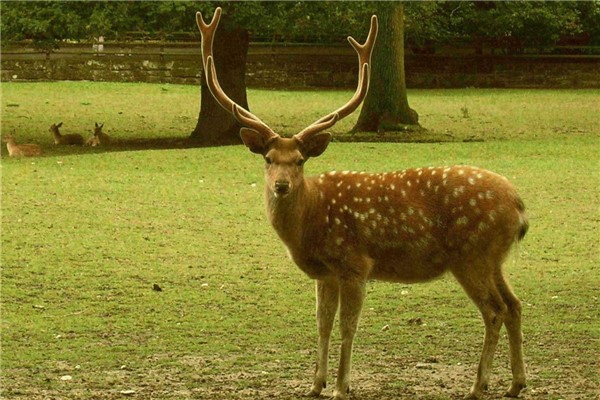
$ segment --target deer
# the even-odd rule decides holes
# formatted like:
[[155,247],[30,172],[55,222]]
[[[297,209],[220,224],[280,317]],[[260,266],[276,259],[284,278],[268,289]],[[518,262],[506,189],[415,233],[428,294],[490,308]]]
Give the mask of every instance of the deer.
[[70,134],[62,135],[58,129],[64,124],[61,122],[57,124],[52,124],[48,130],[53,134],[54,140],[55,145],[84,145],[84,138],[79,134]]
[[507,328],[513,380],[505,396],[517,397],[526,384],[521,327],[521,304],[505,277],[502,266],[514,244],[523,239],[529,226],[524,204],[513,185],[503,176],[481,168],[463,165],[411,168],[391,172],[373,173],[350,171],[332,171],[310,177],[303,175],[306,161],[323,153],[333,137],[326,130],[355,110],[366,96],[370,80],[371,56],[378,30],[378,18],[373,14],[368,37],[363,45],[348,36],[348,41],[358,55],[359,70],[357,90],[346,104],[321,118],[291,137],[282,137],[248,110],[235,103],[222,89],[219,83],[213,56],[213,40],[221,15],[221,8],[216,8],[210,24],[204,21],[200,12],[195,15],[201,35],[202,58],[207,85],[215,100],[239,122],[241,139],[249,151],[263,157],[265,162],[265,201],[268,220],[287,249],[291,259],[308,277],[316,281],[316,318],[318,335],[316,367],[308,396],[319,397],[326,386],[329,344],[335,316],[339,312],[341,344],[339,363],[333,399],[344,400],[349,397],[352,350],[369,279],[405,283],[427,282],[451,272],[480,311],[485,327],[483,346],[475,381],[465,398],[478,399],[483,396],[490,380],[492,362],[502,326]]
[[101,145],[108,145],[110,142],[110,137],[106,134],[101,131],[105,123],[99,124],[95,122],[94,132],[93,136],[86,141],[86,145],[94,147]]
[[18,144],[16,143],[13,135],[3,135],[2,141],[6,143],[8,152],[10,157],[29,157],[38,156],[42,155],[42,150],[40,146],[36,144]]

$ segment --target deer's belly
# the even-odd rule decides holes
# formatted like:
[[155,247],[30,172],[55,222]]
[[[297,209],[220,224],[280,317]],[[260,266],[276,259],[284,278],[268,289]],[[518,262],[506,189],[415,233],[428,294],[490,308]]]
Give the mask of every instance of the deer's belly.
[[390,252],[381,254],[374,258],[374,263],[369,278],[379,280],[408,283],[425,282],[440,277],[448,268],[448,266],[443,258],[435,254],[431,254],[424,257],[414,258],[405,253],[401,254],[394,254],[394,252]]

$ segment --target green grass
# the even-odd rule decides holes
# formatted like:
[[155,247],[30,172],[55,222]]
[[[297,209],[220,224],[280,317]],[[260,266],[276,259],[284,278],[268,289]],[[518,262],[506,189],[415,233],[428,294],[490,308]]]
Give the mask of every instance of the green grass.
[[[62,119],[66,133],[91,131],[94,122],[104,122],[106,132],[118,140],[185,137],[193,128],[198,110],[198,88],[166,85],[74,83],[2,84],[2,132],[16,131],[17,138],[42,144],[47,156],[34,159],[10,159],[2,148],[2,399],[119,399],[125,397],[144,399],[297,399],[310,387],[316,344],[313,283],[287,259],[285,250],[266,220],[262,194],[262,161],[241,146],[137,151],[54,148],[47,126]],[[462,163],[485,167],[509,177],[519,189],[530,213],[531,229],[506,271],[524,306],[525,352],[529,375],[528,399],[594,399],[598,398],[599,282],[599,127],[593,110],[598,108],[598,91],[549,91],[456,90],[411,92],[411,105],[420,112],[423,126],[458,140],[476,137],[484,142],[416,143],[333,143],[323,156],[306,164],[309,175],[331,169],[391,170],[414,166]],[[371,282],[355,349],[353,389],[357,399],[456,399],[465,394],[474,378],[484,330],[479,315],[457,284],[449,277],[423,286]],[[350,92],[273,92],[252,90],[249,97],[254,112],[281,132],[291,133],[345,101]],[[502,338],[497,354],[489,398],[500,397],[509,384],[506,338]],[[330,385],[336,370],[339,339],[337,331],[332,350]],[[355,114],[334,129],[339,134],[353,125]],[[431,371],[414,367],[432,358],[437,360]],[[422,318],[423,326],[408,323],[411,318]],[[461,107],[468,107],[469,119],[462,116]]]

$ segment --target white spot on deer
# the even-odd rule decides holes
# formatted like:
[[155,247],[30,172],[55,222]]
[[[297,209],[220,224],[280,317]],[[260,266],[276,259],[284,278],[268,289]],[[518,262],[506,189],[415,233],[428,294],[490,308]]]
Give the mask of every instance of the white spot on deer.
[[374,219],[372,222],[371,220],[371,224],[373,228],[376,228],[377,227],[377,223]]
[[483,178],[483,174],[481,173],[479,173],[475,176],[478,176],[476,177],[480,179]]
[[409,207],[407,211],[408,213],[408,215],[413,215],[414,213],[414,209],[411,207]]
[[475,185],[475,179],[471,177],[468,178],[468,183],[471,185]]
[[331,201],[332,204],[336,204],[336,199],[334,198],[332,198]]
[[390,187],[391,190],[395,190],[395,185],[393,184],[391,184]]
[[469,201],[469,204],[474,207],[475,206],[477,205],[477,202],[475,198],[471,198]]
[[335,176],[337,173],[335,170],[333,171],[331,171],[327,174],[330,176]]
[[344,241],[345,240],[341,237],[337,237],[335,241],[338,246],[342,245],[342,244]]
[[351,172],[347,170],[343,171],[342,172],[343,175],[347,175]]
[[329,217],[327,214],[325,217],[325,224],[327,224],[328,226],[329,222]]
[[465,216],[461,217],[456,220],[456,225],[460,226],[461,225],[466,225],[468,222],[468,218]]
[[488,214],[488,217],[490,221],[494,222],[497,214],[495,210],[491,210]]
[[426,195],[425,191],[421,189],[420,192],[421,196],[423,197],[427,196]]
[[447,205],[449,204],[449,195],[445,195],[444,200],[444,204]]
[[462,192],[463,194],[464,190],[464,186],[458,186],[460,187],[456,187],[453,191],[453,196],[455,197],[459,197]]
[[401,193],[404,198],[406,198],[407,194],[405,190],[401,190]]
[[351,185],[348,185],[347,188],[347,190],[350,190],[351,189]]
[[421,176],[423,171],[419,168],[418,170],[417,168],[418,174],[416,175]]
[[335,218],[334,220],[336,225],[340,225],[341,224],[341,220],[339,218]]
[[357,188],[360,188],[362,184],[359,182],[357,182],[356,185]]
[[431,189],[431,180],[427,180],[427,181],[426,185],[428,189]]
[[368,212],[369,214],[373,214],[377,211],[373,208],[370,208]]
[[432,177],[434,175],[436,175],[437,171],[437,170],[434,169],[431,173]]
[[489,190],[485,192],[485,195],[486,199],[491,199],[495,196],[493,196],[493,192]]
[[366,203],[370,203],[371,202],[371,198],[367,197],[365,200]]
[[400,219],[404,221],[408,220],[407,219],[407,217],[405,213],[403,211],[400,215]]
[[338,198],[339,196],[341,199],[342,195],[342,192],[339,192],[338,194]]
[[387,202],[389,202],[389,198],[386,194],[384,197],[384,201]]
[[485,196],[483,192],[479,192],[481,193],[478,193],[478,198],[482,200],[482,198],[483,200]]
[[458,171],[458,175],[463,175],[464,174],[464,170],[463,169],[459,169]]
[[484,222],[480,222],[478,226],[479,231],[483,231],[487,229],[488,225]]
[[442,175],[442,177],[444,180],[447,179],[448,175],[445,171]]
[[411,187],[412,186],[412,182],[409,180],[407,180],[406,183],[408,187]]

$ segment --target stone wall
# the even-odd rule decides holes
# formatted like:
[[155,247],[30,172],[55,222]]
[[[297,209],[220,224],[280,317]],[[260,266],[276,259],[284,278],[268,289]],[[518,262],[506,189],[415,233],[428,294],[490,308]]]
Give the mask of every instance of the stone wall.
[[[200,46],[196,42],[167,45],[155,44],[107,44],[102,52],[94,51],[91,45],[69,45],[49,54],[22,47],[3,47],[1,57],[1,81],[44,81],[53,80],[130,81],[188,84],[198,84],[201,70]],[[600,88],[600,56],[503,56],[466,54],[430,55],[407,54],[405,60],[407,85],[411,88],[450,88],[473,87],[530,88]],[[290,88],[331,87],[350,88],[355,86],[357,72],[356,57],[350,46],[286,45],[251,44],[248,57],[247,72],[247,82],[250,87],[265,88]]]

